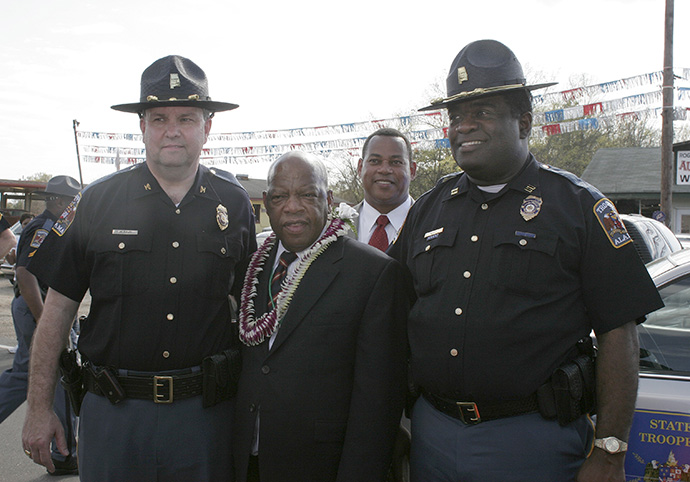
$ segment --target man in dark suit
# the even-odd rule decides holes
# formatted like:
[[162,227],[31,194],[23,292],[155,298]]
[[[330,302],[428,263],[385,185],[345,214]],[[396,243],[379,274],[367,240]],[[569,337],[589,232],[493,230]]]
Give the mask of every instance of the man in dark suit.
[[371,134],[365,141],[357,168],[357,172],[364,190],[364,200],[355,207],[359,215],[356,221],[357,239],[385,251],[396,237],[404,222],[408,211],[414,201],[409,194],[409,186],[416,174],[416,164],[413,160],[413,155],[410,142],[402,132],[392,128],[381,128]]
[[405,393],[405,318],[407,310],[399,264],[379,251],[345,236],[344,214],[329,216],[332,194],[328,189],[326,169],[316,157],[300,152],[288,152],[270,167],[264,201],[274,232],[251,260],[242,294],[240,317],[240,337],[243,342],[243,364],[236,404],[234,455],[238,481],[285,482],[367,481],[382,482],[388,469]]

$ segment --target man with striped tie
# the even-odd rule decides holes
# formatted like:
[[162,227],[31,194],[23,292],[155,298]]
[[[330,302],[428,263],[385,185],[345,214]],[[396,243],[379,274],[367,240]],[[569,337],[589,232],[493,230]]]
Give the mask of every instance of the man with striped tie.
[[274,232],[251,258],[242,292],[239,322],[242,351],[242,367],[236,404],[233,456],[238,482],[333,481],[381,482],[389,468],[405,391],[405,327],[407,308],[400,265],[378,250],[345,236],[347,208],[330,215],[332,192],[328,189],[326,168],[315,156],[294,150],[281,156],[269,169],[264,201]]

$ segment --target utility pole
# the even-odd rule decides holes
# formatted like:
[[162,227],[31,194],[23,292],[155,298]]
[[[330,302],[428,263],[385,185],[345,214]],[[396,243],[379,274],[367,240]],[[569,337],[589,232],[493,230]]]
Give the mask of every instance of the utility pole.
[[82,174],[81,164],[77,133],[77,127],[79,126],[79,122],[75,119],[73,121],[73,126],[75,142],[77,157],[80,181],[81,189],[82,187],[83,189],[84,185]]
[[665,217],[664,221],[667,226],[671,226],[672,204],[673,169],[673,132],[674,100],[673,47],[674,7],[674,0],[666,0],[665,17],[665,31],[662,98],[662,128],[661,151],[661,164],[660,209]]

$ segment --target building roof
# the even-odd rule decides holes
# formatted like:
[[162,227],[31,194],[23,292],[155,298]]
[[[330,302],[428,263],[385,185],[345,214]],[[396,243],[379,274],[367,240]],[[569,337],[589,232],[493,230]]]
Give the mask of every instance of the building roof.
[[[651,148],[603,148],[598,150],[582,175],[582,179],[595,186],[607,196],[614,196],[619,198],[627,196],[634,197],[641,194],[654,194],[659,195],[661,182],[661,150],[658,146]],[[676,185],[674,174],[672,189],[673,193],[690,193],[690,185]]]
[[245,176],[239,175],[238,174],[237,178],[240,183],[245,189],[248,193],[251,200],[263,200],[263,192],[267,189],[267,184],[265,179],[250,179]]

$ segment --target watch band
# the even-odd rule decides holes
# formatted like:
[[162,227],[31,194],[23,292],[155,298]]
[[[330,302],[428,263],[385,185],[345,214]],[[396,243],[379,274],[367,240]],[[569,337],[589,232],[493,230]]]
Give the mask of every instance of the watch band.
[[602,438],[598,438],[594,440],[594,446],[603,450],[611,454],[616,454],[621,453],[627,451],[628,447],[628,443],[613,436]]

